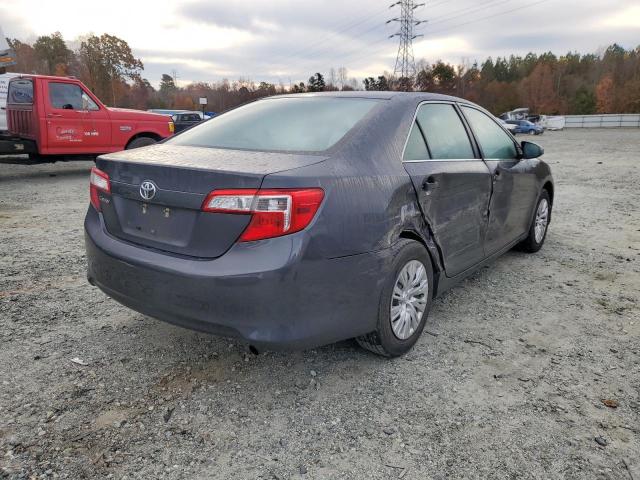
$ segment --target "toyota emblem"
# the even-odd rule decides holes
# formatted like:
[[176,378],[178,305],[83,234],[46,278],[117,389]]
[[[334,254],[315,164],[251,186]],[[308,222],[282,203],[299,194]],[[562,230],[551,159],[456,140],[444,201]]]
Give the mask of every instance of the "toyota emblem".
[[146,200],[150,200],[154,198],[157,191],[157,187],[152,181],[146,180],[141,183],[139,192],[141,197]]

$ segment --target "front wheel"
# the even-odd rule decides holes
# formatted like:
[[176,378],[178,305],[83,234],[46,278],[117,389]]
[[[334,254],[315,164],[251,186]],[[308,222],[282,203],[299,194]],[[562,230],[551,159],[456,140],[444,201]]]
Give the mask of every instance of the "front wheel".
[[150,137],[138,137],[130,142],[126,147],[126,150],[132,149],[139,148],[155,144],[158,142],[154,139]]
[[378,320],[376,330],[366,335],[356,338],[357,342],[364,348],[383,356],[392,357],[400,356],[412,348],[421,334],[428,316],[432,301],[433,293],[433,270],[429,255],[423,245],[415,241],[403,239],[395,246],[393,266],[382,290],[379,300]]
[[536,135],[536,131],[532,129],[528,131],[529,135]]
[[542,191],[536,206],[536,211],[526,239],[519,244],[520,249],[529,253],[534,253],[540,250],[545,240],[551,215],[551,204],[548,191],[546,189]]

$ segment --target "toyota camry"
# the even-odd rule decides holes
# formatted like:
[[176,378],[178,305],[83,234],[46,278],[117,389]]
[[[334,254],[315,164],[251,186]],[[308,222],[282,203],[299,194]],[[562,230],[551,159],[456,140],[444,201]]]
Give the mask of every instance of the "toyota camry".
[[232,110],[154,146],[100,156],[90,176],[90,205],[84,222],[89,281],[117,301],[141,313],[188,328],[241,339],[258,348],[308,348],[352,338],[371,351],[386,356],[399,356],[410,349],[422,333],[434,297],[512,248],[534,253],[542,247],[551,217],[555,189],[549,167],[540,157],[543,149],[532,142],[519,142],[486,110],[460,98],[424,93],[374,92],[326,93],[269,97]]

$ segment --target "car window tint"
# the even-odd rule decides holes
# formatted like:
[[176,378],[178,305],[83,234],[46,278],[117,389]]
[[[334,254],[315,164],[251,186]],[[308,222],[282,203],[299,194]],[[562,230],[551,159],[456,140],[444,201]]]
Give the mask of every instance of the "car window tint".
[[289,97],[260,100],[235,109],[200,124],[186,132],[167,141],[172,144],[195,146],[245,149],[267,151],[323,151],[333,146],[349,132],[381,100],[360,98],[315,97],[293,98]]
[[417,124],[414,122],[408,139],[403,158],[405,160],[420,160],[429,159],[429,153],[423,137]]
[[49,85],[49,95],[50,103],[53,108],[60,109],[81,110],[83,109],[82,98],[82,90],[79,86],[71,84],[51,82]]
[[426,104],[421,106],[418,112],[417,119],[424,133],[432,159],[474,159],[474,155],[469,138],[460,118],[454,107],[448,104]]
[[484,158],[491,159],[513,159],[517,158],[517,151],[513,140],[504,130],[486,114],[476,109],[468,107],[461,106],[470,124],[483,152]]

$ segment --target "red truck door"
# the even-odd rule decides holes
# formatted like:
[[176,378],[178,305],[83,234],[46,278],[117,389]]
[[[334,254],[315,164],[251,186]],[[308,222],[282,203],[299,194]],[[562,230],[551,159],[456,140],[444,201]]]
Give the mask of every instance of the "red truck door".
[[45,87],[45,110],[47,133],[47,148],[49,154],[89,154],[107,152],[111,139],[108,116],[105,108],[98,105],[84,90],[79,84],[72,81],[68,82],[61,80],[47,81]]
[[85,114],[84,129],[85,140],[88,148],[94,153],[105,153],[113,150],[112,145],[113,140],[112,135],[112,122],[107,108],[103,105],[92,95],[86,89],[82,88],[82,97],[83,109]]

